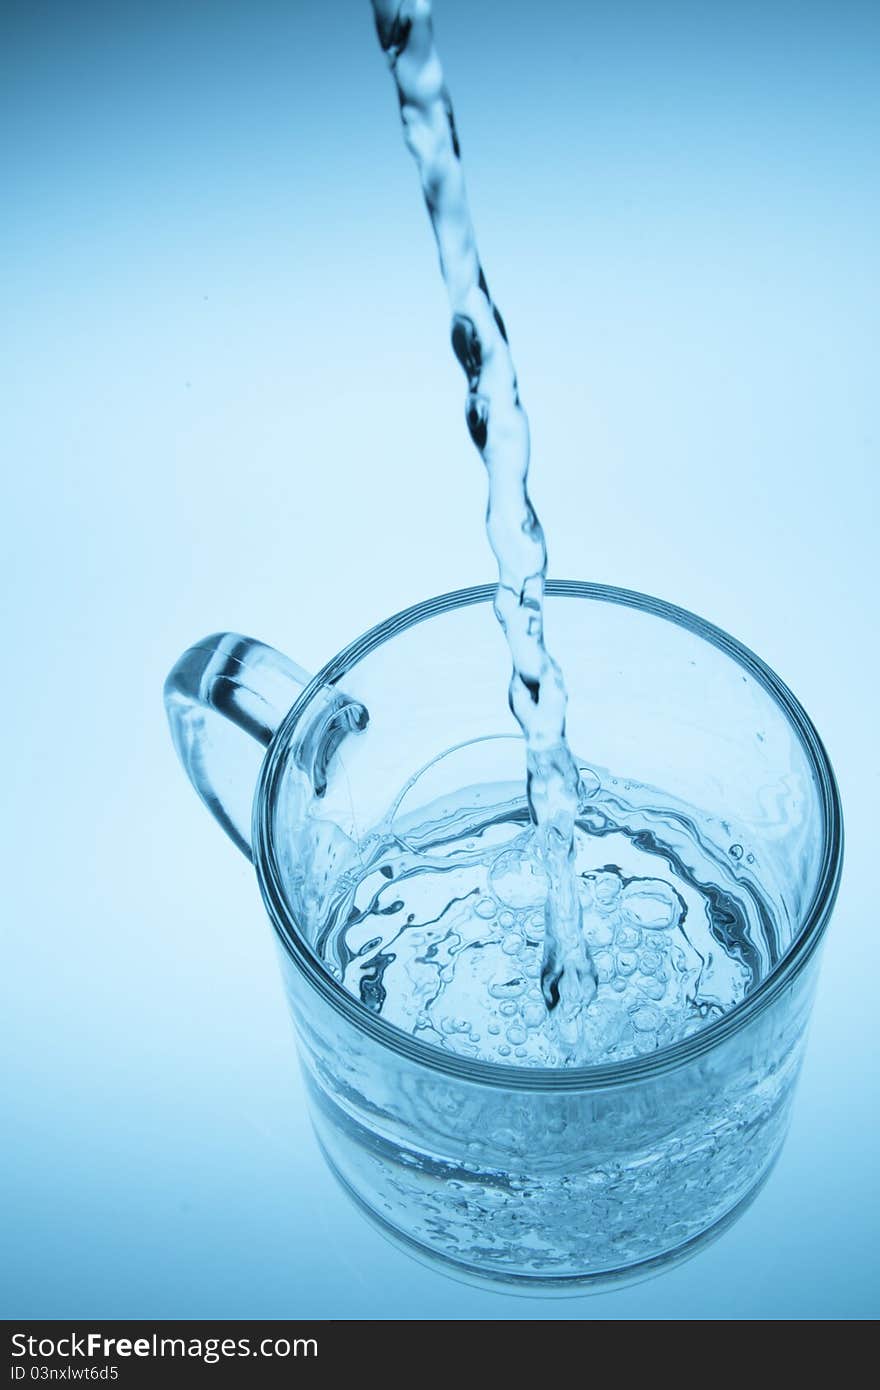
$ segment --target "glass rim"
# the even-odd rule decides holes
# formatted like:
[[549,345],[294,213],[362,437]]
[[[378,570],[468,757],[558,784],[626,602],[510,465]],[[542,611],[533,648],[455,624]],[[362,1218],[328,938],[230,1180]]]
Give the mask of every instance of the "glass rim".
[[277,729],[264,759],[254,801],[253,828],[254,863],[263,900],[285,953],[324,1001],[365,1034],[405,1059],[456,1079],[518,1091],[586,1091],[626,1085],[664,1074],[717,1047],[766,1009],[797,976],[811,958],[826,929],[838,891],[843,861],[843,824],[839,794],[832,766],[818,733],[799,701],[767,664],[722,629],[680,607],[638,592],[587,581],[553,580],[546,583],[547,596],[587,599],[631,608],[685,628],[729,656],[755,678],[782,711],[798,738],[816,780],[824,821],[822,856],[815,889],[791,945],[754,991],[723,1016],[691,1036],[638,1057],[583,1067],[561,1068],[530,1067],[470,1059],[423,1042],[365,1008],[329,971],[300,934],[284,898],[281,873],[274,851],[271,817],[276,791],[297,722],[319,688],[335,684],[358,662],[395,636],[420,622],[456,609],[494,600],[497,585],[485,584],[452,591],[408,607],[376,625],[339,652],[308,683]]

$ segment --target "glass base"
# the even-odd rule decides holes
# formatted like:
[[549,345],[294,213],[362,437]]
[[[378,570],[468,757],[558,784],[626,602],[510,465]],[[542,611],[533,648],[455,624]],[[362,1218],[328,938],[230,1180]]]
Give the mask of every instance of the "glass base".
[[634,1285],[655,1277],[687,1261],[725,1233],[751,1205],[772,1173],[781,1150],[777,1152],[753,1187],[732,1208],[703,1231],[682,1244],[649,1259],[621,1268],[583,1274],[547,1277],[490,1271],[454,1260],[419,1243],[389,1223],[363,1200],[342,1175],[318,1137],[318,1143],[331,1171],[347,1195],[361,1212],[389,1243],[424,1266],[459,1282],[494,1292],[526,1297],[549,1298],[584,1297]]

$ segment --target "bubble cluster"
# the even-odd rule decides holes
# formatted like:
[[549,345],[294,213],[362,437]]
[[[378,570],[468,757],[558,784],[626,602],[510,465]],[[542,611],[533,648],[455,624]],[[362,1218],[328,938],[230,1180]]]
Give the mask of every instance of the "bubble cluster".
[[[557,1034],[540,987],[548,877],[532,831],[518,828],[506,842],[488,841],[470,825],[457,843],[445,840],[441,860],[424,853],[394,851],[363,875],[345,901],[336,932],[328,934],[326,954],[348,989],[368,1008],[426,1042],[478,1060],[547,1067],[572,1064]],[[675,877],[657,855],[616,840],[597,839],[580,825],[576,837],[576,867],[584,936],[597,973],[597,993],[580,1015],[588,1065],[643,1055],[689,1035],[736,1002],[745,987],[745,973],[736,959],[725,960],[721,978],[729,997],[718,992],[720,950],[711,935],[710,898]],[[613,848],[628,863],[595,862],[600,854]]]

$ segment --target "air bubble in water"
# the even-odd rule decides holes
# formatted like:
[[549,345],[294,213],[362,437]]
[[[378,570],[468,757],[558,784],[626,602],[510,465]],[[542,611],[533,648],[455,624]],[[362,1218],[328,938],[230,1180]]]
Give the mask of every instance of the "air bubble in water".
[[503,851],[494,862],[489,874],[490,887],[496,898],[507,907],[520,910],[545,903],[549,888],[549,883],[546,872],[534,855],[527,855],[523,850],[514,848]]
[[629,920],[640,928],[652,930],[668,929],[678,921],[681,910],[679,900],[667,884],[659,880],[641,880],[628,884],[621,894],[621,909]]
[[644,1032],[656,1031],[662,1026],[663,1020],[662,1016],[654,1006],[645,1005],[634,1009],[630,1017],[633,1025],[637,1030]]

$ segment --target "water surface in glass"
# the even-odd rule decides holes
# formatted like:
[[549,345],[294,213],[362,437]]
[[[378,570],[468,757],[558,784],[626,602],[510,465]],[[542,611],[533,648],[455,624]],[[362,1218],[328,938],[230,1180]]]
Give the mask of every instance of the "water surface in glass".
[[804,753],[753,675],[679,628],[617,607],[552,602],[555,631],[575,673],[593,666],[590,680],[574,688],[573,729],[591,731],[608,761],[578,761],[581,792],[574,830],[573,862],[584,941],[596,968],[597,992],[583,1012],[580,1050],[574,1056],[548,1014],[541,986],[549,874],[521,782],[521,739],[499,730],[488,697],[498,655],[482,644],[448,651],[447,644],[476,632],[477,610],[462,610],[396,636],[393,651],[380,648],[345,673],[345,690],[376,710],[366,730],[342,742],[317,795],[302,756],[293,759],[286,792],[286,892],[308,943],[330,975],[369,1013],[445,1053],[512,1066],[553,1068],[624,1061],[684,1040],[740,1005],[777,966],[790,946],[815,867],[822,825],[805,817],[811,786]]

